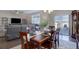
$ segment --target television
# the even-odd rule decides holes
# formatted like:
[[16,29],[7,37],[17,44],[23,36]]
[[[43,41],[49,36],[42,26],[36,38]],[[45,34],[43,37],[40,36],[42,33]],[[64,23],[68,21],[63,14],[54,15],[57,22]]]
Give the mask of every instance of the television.
[[11,24],[21,24],[21,18],[11,18]]

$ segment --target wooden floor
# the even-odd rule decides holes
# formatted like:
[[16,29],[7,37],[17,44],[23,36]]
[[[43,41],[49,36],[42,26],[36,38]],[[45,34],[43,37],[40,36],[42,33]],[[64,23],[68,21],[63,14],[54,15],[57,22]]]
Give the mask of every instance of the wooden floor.
[[10,41],[6,41],[5,38],[0,38],[0,49],[8,49],[16,46],[20,44],[20,39],[15,39]]

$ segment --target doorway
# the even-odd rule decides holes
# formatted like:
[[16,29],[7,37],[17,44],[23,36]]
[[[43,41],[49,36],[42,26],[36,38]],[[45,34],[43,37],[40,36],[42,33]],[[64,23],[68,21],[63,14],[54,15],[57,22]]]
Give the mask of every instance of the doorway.
[[62,35],[69,36],[69,15],[64,15],[62,16],[55,16],[55,25],[56,29],[59,28],[60,28],[60,30],[59,34]]
[[55,16],[55,26],[57,30],[59,28],[60,29],[59,34],[59,40],[61,41],[62,40],[66,41],[70,41],[69,38],[69,15],[58,15],[60,16]]

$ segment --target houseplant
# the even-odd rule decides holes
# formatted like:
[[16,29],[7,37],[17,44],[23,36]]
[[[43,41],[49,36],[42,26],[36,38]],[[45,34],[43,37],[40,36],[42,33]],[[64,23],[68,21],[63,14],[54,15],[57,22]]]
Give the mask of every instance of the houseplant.
[[46,20],[41,20],[41,25],[40,23],[41,27],[42,28],[43,28],[47,26],[48,25],[48,21]]

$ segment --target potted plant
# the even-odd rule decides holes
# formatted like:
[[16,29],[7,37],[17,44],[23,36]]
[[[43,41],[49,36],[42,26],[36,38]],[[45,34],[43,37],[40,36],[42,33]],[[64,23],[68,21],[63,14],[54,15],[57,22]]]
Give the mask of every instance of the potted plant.
[[41,24],[40,24],[42,28],[46,27],[48,25],[48,21],[45,20],[41,20]]

